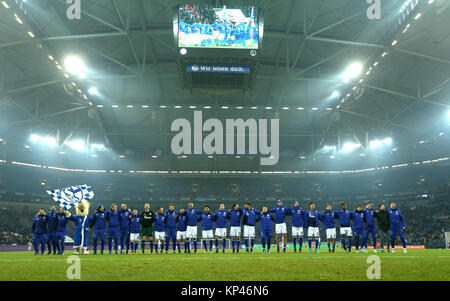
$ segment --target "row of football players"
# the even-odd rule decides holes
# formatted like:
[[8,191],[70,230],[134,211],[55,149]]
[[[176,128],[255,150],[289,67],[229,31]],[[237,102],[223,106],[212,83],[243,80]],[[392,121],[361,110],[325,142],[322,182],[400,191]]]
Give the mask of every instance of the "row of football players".
[[[180,245],[184,243],[184,252],[190,253],[192,248],[197,253],[197,225],[201,221],[203,248],[211,253],[214,239],[217,253],[219,252],[219,242],[222,241],[222,252],[225,252],[228,221],[230,226],[230,234],[233,253],[239,252],[241,239],[241,226],[243,226],[244,244],[247,252],[253,252],[256,222],[261,221],[261,240],[264,252],[270,252],[273,223],[275,223],[275,228],[277,251],[280,252],[280,240],[282,239],[282,250],[286,252],[287,237],[286,216],[292,216],[292,233],[294,252],[297,252],[297,241],[300,253],[302,249],[304,229],[307,229],[309,252],[312,252],[312,241],[318,254],[319,238],[319,223],[323,223],[326,233],[329,252],[334,252],[336,244],[336,228],[335,219],[339,220],[341,239],[344,252],[351,251],[353,237],[355,237],[355,249],[359,251],[361,236],[362,240],[361,248],[363,252],[367,251],[368,238],[371,234],[375,252],[376,250],[377,235],[375,223],[375,216],[378,220],[381,248],[386,244],[389,252],[388,232],[391,231],[390,243],[394,252],[395,235],[399,234],[406,253],[406,245],[403,234],[405,222],[399,209],[392,203],[387,211],[382,204],[379,210],[374,212],[369,203],[364,210],[361,205],[353,212],[348,211],[346,205],[342,204],[340,210],[333,211],[330,204],[322,214],[317,211],[314,202],[309,203],[309,210],[303,210],[296,201],[290,209],[284,206],[280,199],[277,206],[271,209],[264,207],[259,211],[253,208],[250,203],[246,203],[243,210],[235,203],[230,210],[226,210],[223,203],[214,214],[207,205],[202,211],[195,209],[192,203],[188,203],[188,209],[175,210],[174,205],[170,204],[169,209],[158,208],[156,213],[150,210],[149,204],[145,204],[144,210],[139,214],[137,210],[130,211],[124,203],[119,211],[114,203],[107,212],[101,204],[86,226],[86,238],[88,227],[93,228],[94,254],[96,254],[99,239],[101,244],[101,252],[103,254],[107,232],[109,253],[111,254],[113,247],[112,243],[114,239],[114,249],[117,254],[120,238],[121,253],[129,251],[131,242],[131,252],[135,254],[140,239],[143,253],[148,242],[151,252],[160,250],[168,253],[171,240],[173,252],[181,252]],[[53,206],[47,215],[48,219],[47,244],[50,255],[52,244],[55,253],[62,254],[64,250],[64,239],[67,228],[67,217],[62,209],[58,214]],[[42,229],[35,232],[35,250],[40,240],[43,251],[45,241],[42,237]],[[215,234],[212,222],[216,224]],[[348,239],[348,248],[345,244]],[[353,230],[351,225],[353,219]]]

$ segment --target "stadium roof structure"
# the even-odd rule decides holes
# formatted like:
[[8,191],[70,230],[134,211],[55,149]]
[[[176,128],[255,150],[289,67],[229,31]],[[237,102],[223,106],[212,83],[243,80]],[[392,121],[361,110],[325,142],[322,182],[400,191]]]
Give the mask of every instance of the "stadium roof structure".
[[[7,143],[0,147],[1,160],[26,159],[31,163],[53,164],[56,159],[62,167],[75,168],[86,163],[69,159],[70,150],[63,144],[77,139],[105,146],[108,152],[99,152],[95,159],[106,165],[125,160],[128,164],[154,170],[238,170],[281,170],[325,167],[339,169],[343,161],[350,168],[364,168],[389,162],[393,164],[448,157],[450,126],[450,13],[449,2],[445,0],[395,1],[381,2],[381,19],[370,19],[367,14],[370,5],[360,0],[190,1],[196,3],[223,5],[243,4],[264,7],[264,41],[258,56],[259,66],[252,89],[244,95],[192,95],[181,86],[177,67],[178,49],[173,37],[173,7],[186,1],[150,0],[81,0],[81,20],[69,20],[66,15],[68,4],[64,1],[0,0],[0,138]],[[274,166],[261,167],[254,156],[215,156],[199,155],[183,157],[173,155],[171,151],[171,122],[179,118],[192,119],[195,109],[202,109],[203,115],[222,119],[280,119],[280,162]],[[68,56],[79,56],[87,67],[82,79],[65,71],[64,61]],[[55,137],[57,148],[40,150],[29,143],[31,134]],[[385,151],[370,151],[370,141],[390,139]],[[362,67],[358,76],[348,79],[343,75],[349,66],[356,63]],[[357,149],[347,154],[333,151],[335,145],[339,151],[347,143],[357,144]],[[408,3],[408,8],[400,11]]]

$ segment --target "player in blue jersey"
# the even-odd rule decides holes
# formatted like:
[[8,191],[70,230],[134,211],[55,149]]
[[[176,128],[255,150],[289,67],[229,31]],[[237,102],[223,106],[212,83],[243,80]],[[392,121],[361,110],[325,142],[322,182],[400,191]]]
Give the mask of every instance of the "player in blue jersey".
[[275,224],[276,222],[275,228],[276,240],[277,248],[277,252],[280,252],[280,238],[282,235],[283,243],[283,252],[286,252],[287,236],[287,226],[286,228],[285,218],[288,213],[289,209],[287,207],[283,206],[283,202],[279,199],[277,202],[277,207],[270,209],[270,213],[275,213]]
[[246,253],[253,253],[255,235],[256,233],[255,228],[258,216],[260,215],[260,211],[257,210],[253,208],[249,202],[247,202],[243,211],[243,218],[242,222],[244,229],[244,243],[246,247]]
[[228,212],[228,216],[227,216],[230,222],[230,235],[232,239],[232,252],[235,253],[235,249],[236,247],[236,252],[239,253],[240,246],[241,226],[242,209],[241,208],[240,209],[238,204],[233,204],[232,209]]
[[391,252],[395,254],[395,240],[396,234],[398,234],[401,240],[403,248],[404,253],[407,253],[406,243],[403,232],[406,228],[406,225],[405,220],[400,210],[396,207],[396,203],[392,202],[389,209],[387,210],[389,218],[389,222],[391,235]]
[[214,238],[213,231],[213,227],[214,215],[210,212],[210,208],[207,204],[204,208],[204,210],[200,215],[199,219],[202,223],[202,236],[203,246],[205,250],[206,254],[208,251],[208,241],[209,243],[209,252],[212,253],[213,239]]
[[106,218],[106,214],[104,211],[104,206],[100,203],[97,210],[94,214],[89,226],[90,228],[94,227],[93,240],[93,255],[97,254],[97,249],[98,241],[100,238],[101,248],[101,254],[105,253],[104,252],[105,240],[106,224],[107,220]]
[[177,215],[177,235],[176,240],[177,238],[177,244],[178,252],[181,253],[181,250],[180,245],[182,241],[184,244],[184,253],[187,253],[188,249],[188,241],[186,235],[187,222],[187,218],[185,214],[185,210],[183,208],[179,210],[179,215]]
[[366,237],[364,227],[365,229],[365,224],[366,220],[364,212],[362,205],[358,205],[356,211],[352,214],[353,224],[353,229],[355,240],[355,246],[357,254],[359,251],[359,246],[360,248],[359,242],[360,236],[362,237],[361,250],[362,252],[366,252],[368,251],[364,249],[364,245],[363,242],[365,241]]
[[31,233],[34,235],[33,242],[35,252],[34,256],[39,254],[39,242],[41,246],[41,255],[44,255],[45,249],[46,237],[48,218],[43,208],[41,208],[38,214],[34,217],[31,229]]
[[201,211],[195,208],[194,207],[193,203],[188,203],[188,209],[184,211],[187,219],[187,221],[186,236],[188,240],[188,253],[190,253],[191,249],[191,243],[193,242],[194,249],[194,253],[197,253],[197,233],[198,217],[200,213],[201,215]]
[[[319,218],[323,223],[326,231],[328,250],[329,248],[329,253],[335,253],[336,239],[336,229],[335,218],[337,218],[336,212],[332,211],[332,206],[328,204],[324,213],[320,214]],[[332,249],[331,247],[332,244]]]
[[319,253],[319,241],[320,237],[319,228],[319,218],[320,214],[319,213],[316,209],[316,205],[314,202],[310,202],[309,206],[309,210],[306,212],[305,225],[308,229],[308,239],[309,253],[312,253],[312,240],[315,239],[315,253]]
[[297,237],[299,240],[299,251],[301,254],[303,244],[304,228],[305,220],[304,222],[305,217],[305,213],[301,208],[299,202],[295,201],[293,207],[289,208],[288,214],[292,216],[292,236],[293,240],[294,252],[297,252]]
[[172,240],[172,247],[174,255],[176,252],[176,247],[177,217],[179,213],[176,211],[173,203],[169,204],[169,209],[167,209],[164,213],[166,217],[167,222],[166,225],[166,255],[168,252],[169,248],[170,240]]
[[339,221],[340,226],[340,230],[341,242],[344,252],[347,252],[346,241],[347,238],[348,240],[348,252],[351,252],[352,244],[352,239],[353,235],[351,227],[351,221],[352,213],[347,209],[347,205],[344,203],[341,204],[341,209],[335,212],[336,215]]
[[154,216],[154,222],[155,240],[156,244],[155,245],[155,251],[157,255],[158,253],[158,248],[160,245],[160,254],[163,254],[164,244],[166,237],[166,222],[167,218],[164,214],[164,209],[160,206]]
[[377,235],[376,237],[377,230],[375,224],[375,215],[370,203],[367,203],[364,212],[366,220],[365,229],[366,238],[363,244],[366,250],[367,250],[368,246],[368,240],[370,235],[372,239],[373,248],[373,252],[376,253],[377,252],[376,248],[377,242]]
[[225,210],[225,205],[220,203],[219,210],[216,211],[214,215],[214,219],[216,224],[215,237],[216,253],[220,252],[219,251],[219,239],[222,239],[222,252],[225,253],[226,244],[227,232],[227,227],[228,211]]
[[58,255],[64,255],[65,245],[65,239],[67,231],[68,219],[67,215],[63,208],[60,208],[60,210],[58,214],[58,220],[55,239],[56,239],[56,247],[58,251]]
[[114,238],[114,246],[115,254],[118,254],[119,236],[119,212],[117,209],[117,205],[112,203],[111,208],[111,209],[106,212],[106,219],[108,223],[108,242],[109,254],[112,254],[112,242]]
[[56,206],[52,205],[50,209],[51,210],[47,212],[48,223],[47,225],[48,227],[46,235],[47,242],[48,254],[46,255],[50,255],[52,252],[52,247],[53,249],[53,254],[56,255],[56,238],[55,240],[57,225],[57,221],[58,213],[56,210]]
[[273,216],[268,210],[267,206],[263,206],[261,213],[258,217],[258,221],[261,221],[261,238],[263,250],[263,253],[265,253],[267,248],[267,253],[270,253],[273,222],[275,222],[275,218]]
[[130,241],[132,254],[136,254],[139,240],[139,236],[141,231],[141,225],[142,219],[139,215],[137,210],[133,210],[132,215],[130,222]]
[[128,254],[130,245],[130,237],[129,232],[130,226],[130,222],[132,215],[131,210],[127,207],[126,203],[121,205],[121,209],[119,212],[119,230],[120,238],[121,254],[124,254],[124,249],[126,245],[126,254]]

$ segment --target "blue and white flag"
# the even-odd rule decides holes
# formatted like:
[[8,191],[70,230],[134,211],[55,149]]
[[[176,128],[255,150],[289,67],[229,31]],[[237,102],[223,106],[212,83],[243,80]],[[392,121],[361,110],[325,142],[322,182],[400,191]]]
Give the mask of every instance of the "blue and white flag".
[[59,204],[64,210],[68,210],[73,207],[74,207],[80,203],[93,199],[95,195],[91,187],[86,185],[77,185],[66,188],[46,191],[50,195],[51,195],[55,202]]

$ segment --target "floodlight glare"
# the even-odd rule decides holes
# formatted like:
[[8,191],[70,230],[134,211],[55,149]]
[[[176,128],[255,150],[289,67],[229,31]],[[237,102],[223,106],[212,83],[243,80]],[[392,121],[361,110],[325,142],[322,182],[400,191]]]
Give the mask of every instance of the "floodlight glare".
[[55,146],[56,144],[56,139],[52,137],[43,137],[41,141],[42,143],[47,145],[50,146]]
[[30,137],[31,142],[36,143],[40,141],[41,139],[42,138],[38,135],[34,134],[33,133]]
[[381,141],[377,139],[378,140],[373,140],[369,142],[369,146],[372,148],[374,148],[379,147],[382,143]]
[[385,138],[384,140],[383,138],[383,143],[386,145],[391,145],[392,143],[392,138]]
[[90,87],[88,91],[90,95],[98,95],[99,93],[97,88],[95,87]]
[[349,152],[353,151],[353,150],[361,147],[361,144],[359,144],[348,142],[343,145],[342,151],[345,152]]
[[346,79],[350,78],[354,78],[358,76],[361,72],[363,68],[363,65],[360,63],[353,63],[348,67],[344,73],[344,78]]
[[333,91],[332,95],[330,96],[333,98],[338,98],[340,96],[340,92],[338,91]]
[[91,144],[90,147],[91,150],[104,151],[106,150],[105,146],[102,144]]
[[82,151],[86,150],[85,149],[85,144],[83,140],[76,140],[72,141],[68,141],[66,144],[70,147],[75,150]]
[[69,73],[77,75],[81,77],[85,77],[86,71],[86,66],[85,66],[83,61],[78,57],[74,56],[68,56],[64,61],[65,68],[66,68]]

